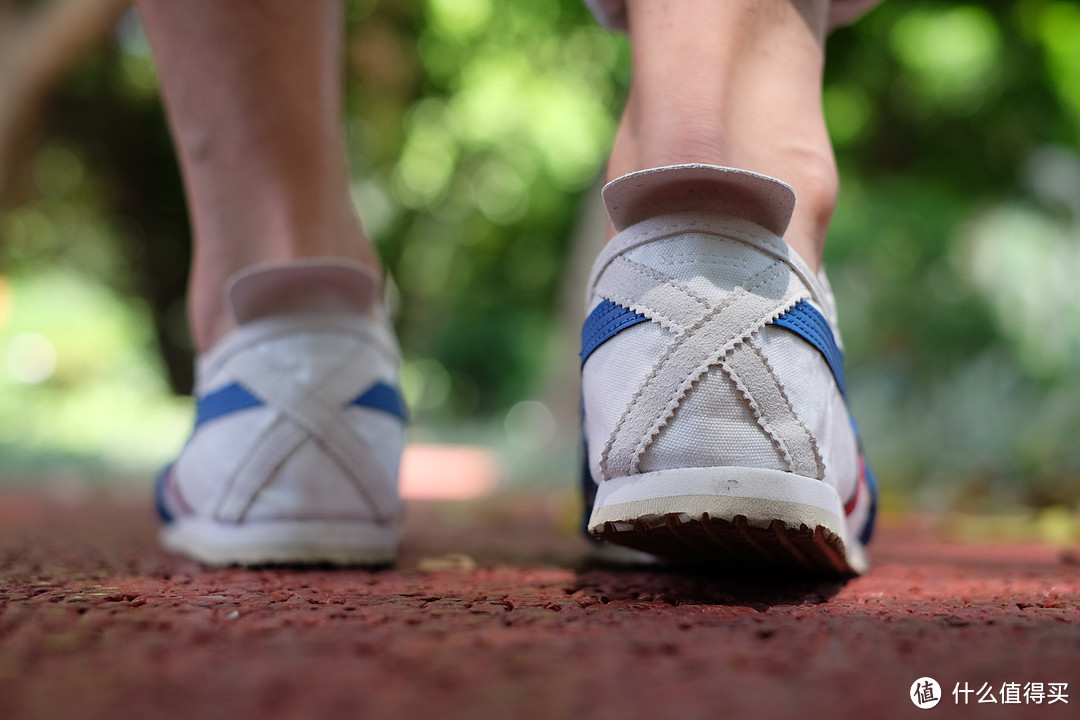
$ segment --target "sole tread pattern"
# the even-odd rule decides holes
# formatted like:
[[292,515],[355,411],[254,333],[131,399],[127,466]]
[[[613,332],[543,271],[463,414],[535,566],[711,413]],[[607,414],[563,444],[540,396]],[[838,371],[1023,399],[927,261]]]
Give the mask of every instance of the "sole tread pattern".
[[737,515],[730,520],[703,515],[695,519],[679,513],[639,518],[631,523],[608,522],[592,532],[598,539],[658,556],[678,565],[707,566],[755,573],[777,571],[819,575],[848,576],[856,574],[847,561],[843,541],[837,534],[822,526],[811,528],[806,525],[796,528],[787,527],[782,520],[774,520],[766,527],[751,526],[744,515]]

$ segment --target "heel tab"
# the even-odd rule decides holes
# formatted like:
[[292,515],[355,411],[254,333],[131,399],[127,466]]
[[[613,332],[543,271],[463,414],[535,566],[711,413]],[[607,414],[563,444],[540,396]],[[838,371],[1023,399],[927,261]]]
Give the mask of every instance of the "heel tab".
[[796,203],[794,190],[782,181],[753,172],[732,168],[701,164],[684,164],[645,170],[625,175],[607,184],[602,193],[609,217],[616,230],[621,231],[648,218],[691,210],[712,210],[754,222],[780,237],[784,235]]
[[226,289],[226,298],[236,323],[241,325],[269,315],[310,312],[355,312],[372,314],[377,306],[379,279],[375,272],[361,264],[346,260],[318,258],[256,265],[241,270],[229,279]]

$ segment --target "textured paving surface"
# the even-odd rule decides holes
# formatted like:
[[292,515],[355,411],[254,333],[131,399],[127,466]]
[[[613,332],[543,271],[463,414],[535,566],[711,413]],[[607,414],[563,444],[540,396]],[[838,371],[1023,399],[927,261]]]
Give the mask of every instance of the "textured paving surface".
[[[960,546],[937,541],[924,529],[895,521],[879,535],[872,574],[847,584],[780,581],[591,567],[568,527],[566,503],[554,499],[504,498],[479,504],[413,506],[403,560],[397,569],[377,571],[207,569],[157,550],[148,498],[70,497],[0,493],[0,718],[396,718],[867,717],[1076,717],[1080,702],[1080,568],[1074,555],[1042,546]],[[951,691],[957,683],[1000,689],[1004,682],[1068,682],[1069,705],[980,705],[956,706]],[[940,681],[945,697],[934,710],[918,710],[907,698],[912,681],[926,674]]]

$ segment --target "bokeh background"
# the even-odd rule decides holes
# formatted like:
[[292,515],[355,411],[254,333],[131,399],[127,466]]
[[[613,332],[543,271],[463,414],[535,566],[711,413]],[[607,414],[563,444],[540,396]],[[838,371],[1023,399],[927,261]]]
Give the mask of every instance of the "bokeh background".
[[[844,187],[827,249],[827,264],[839,301],[853,403],[889,509],[1032,512],[1075,533],[1080,477],[1080,7],[1070,0],[887,2],[829,39],[825,105]],[[576,363],[583,279],[602,234],[598,187],[630,75],[628,41],[598,28],[577,0],[349,0],[345,74],[353,195],[392,278],[389,298],[405,353],[403,379],[417,441],[473,444],[492,448],[506,487],[530,484],[570,491],[578,479]],[[191,425],[190,352],[183,302],[190,234],[149,48],[138,17],[123,0],[6,0],[0,11],[0,483],[131,479],[142,484],[179,449]]]

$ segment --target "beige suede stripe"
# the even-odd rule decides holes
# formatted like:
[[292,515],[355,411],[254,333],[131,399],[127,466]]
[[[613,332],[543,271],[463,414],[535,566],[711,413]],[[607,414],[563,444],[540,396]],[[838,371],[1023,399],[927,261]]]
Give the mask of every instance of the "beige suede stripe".
[[639,263],[621,257],[613,260],[596,288],[600,296],[643,315],[675,333],[680,333],[699,322],[712,308],[710,302],[680,281]]
[[215,512],[215,518],[223,522],[237,523],[243,520],[255,497],[274,473],[310,436],[308,432],[284,415],[280,413],[272,424],[258,439],[234,474],[224,485],[225,490]]
[[749,281],[745,289],[739,288],[724,302],[703,315],[700,321],[677,336],[643,381],[616,425],[601,454],[600,465],[604,479],[625,476],[636,472],[641,457],[656,435],[667,423],[689,389],[713,365],[719,364],[727,353],[793,304],[806,291],[792,281],[788,266],[778,260]]
[[[236,377],[268,406],[282,413],[285,422],[303,432],[300,442],[310,437],[318,437],[321,445],[339,464],[374,511],[378,519],[383,520],[396,516],[398,500],[395,489],[360,481],[365,477],[377,476],[379,472],[374,460],[376,453],[369,441],[342,422],[340,409],[353,398],[341,396],[341,387],[355,387],[355,378],[338,379],[333,372],[320,388],[305,386],[266,360],[260,361],[254,353],[244,358],[244,366],[236,368]],[[283,445],[267,452],[267,460],[258,467],[244,468],[238,476],[242,481],[232,488],[220,507],[228,516],[221,519],[240,519],[272,473],[300,443],[285,443],[292,435],[277,437]],[[291,444],[291,450],[283,455],[285,444]],[[272,467],[264,467],[272,460]]]
[[815,441],[807,428],[797,416],[784,390],[755,342],[751,339],[733,349],[724,359],[722,366],[750,406],[759,424],[775,445],[788,464],[788,471],[801,475],[821,479],[825,476],[823,461]]

